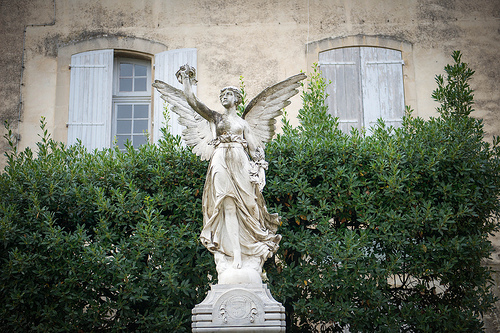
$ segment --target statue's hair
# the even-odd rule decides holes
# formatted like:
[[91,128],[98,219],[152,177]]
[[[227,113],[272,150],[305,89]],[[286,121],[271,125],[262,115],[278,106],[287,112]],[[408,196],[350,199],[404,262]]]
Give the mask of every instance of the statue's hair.
[[223,94],[228,90],[232,91],[234,93],[235,97],[235,104],[238,105],[242,102],[243,98],[241,91],[237,87],[231,86],[227,86],[229,87],[223,87],[225,88],[221,89],[219,97],[221,99]]

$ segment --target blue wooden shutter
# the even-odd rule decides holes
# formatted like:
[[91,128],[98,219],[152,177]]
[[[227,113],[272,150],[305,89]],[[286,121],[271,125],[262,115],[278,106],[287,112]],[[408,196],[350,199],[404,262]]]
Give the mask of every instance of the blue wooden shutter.
[[[175,74],[182,65],[187,64],[194,67],[197,67],[197,50],[194,48],[189,48],[185,49],[180,49],[163,52],[155,55],[155,72],[154,74],[155,80],[160,80],[169,84],[177,88],[182,89],[182,85],[176,79]],[[159,93],[155,89],[154,94],[154,117],[153,140],[155,143],[160,139],[161,135],[160,128],[168,125],[170,132],[175,135],[181,135],[183,128],[178,123],[178,116],[174,113],[170,111],[168,113],[168,123],[164,116],[164,108],[166,103],[161,98]],[[193,90],[196,92],[196,85]]]
[[400,127],[405,108],[404,99],[403,77],[402,68],[403,63],[400,51],[382,48],[362,47],[360,51],[361,65],[364,124],[366,130],[376,124],[377,119],[382,118],[388,126]]
[[332,115],[339,118],[339,125],[341,130],[347,133],[353,128],[361,129],[362,121],[363,106],[361,88],[359,48],[355,47],[352,48],[341,48],[319,53],[319,63],[322,74],[326,79],[332,82],[327,88],[326,92],[328,96],[326,101],[329,106],[329,110]]
[[327,51],[319,53],[319,63],[324,79],[332,81],[325,91],[329,95],[326,100],[331,114],[339,118],[340,129],[345,132],[349,132],[351,128],[368,129],[375,124],[378,118],[383,118],[387,125],[400,126],[404,112],[404,93],[402,67],[403,63],[400,51],[389,49],[373,47],[347,47]]
[[76,54],[71,57],[71,74],[69,104],[68,129],[68,145],[76,143],[77,139],[81,140],[83,145],[91,150],[96,149],[101,149],[110,146],[111,134],[111,123],[113,64],[113,50],[101,50],[97,51],[92,51]]

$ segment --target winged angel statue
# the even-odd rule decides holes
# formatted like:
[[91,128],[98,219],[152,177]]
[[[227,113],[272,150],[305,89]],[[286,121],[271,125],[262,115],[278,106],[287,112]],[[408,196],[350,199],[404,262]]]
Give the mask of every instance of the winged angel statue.
[[265,89],[248,104],[240,118],[237,114],[237,107],[242,101],[242,93],[237,87],[224,87],[220,93],[220,100],[225,109],[223,113],[213,111],[199,101],[193,92],[192,85],[196,84],[196,69],[188,65],[183,65],[176,74],[177,79],[184,86],[182,91],[156,79],[153,85],[171,106],[171,110],[179,116],[179,123],[186,127],[181,134],[185,141],[202,160],[210,160],[205,182],[202,200],[203,210],[203,227],[200,237],[204,246],[214,254],[220,283],[250,283],[261,281],[263,263],[276,252],[281,238],[276,232],[280,222],[279,216],[268,212],[261,192],[265,184],[265,171],[268,165],[264,158],[264,145],[271,140],[275,132],[276,117],[282,114],[282,109],[290,103],[289,99],[298,92],[299,82],[307,77],[301,73]]

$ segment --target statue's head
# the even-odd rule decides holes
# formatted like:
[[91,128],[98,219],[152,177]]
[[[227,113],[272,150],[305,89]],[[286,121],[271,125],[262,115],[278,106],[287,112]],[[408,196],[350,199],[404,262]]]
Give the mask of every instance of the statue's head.
[[236,87],[232,86],[229,86],[222,89],[221,88],[220,95],[220,100],[222,103],[222,98],[227,91],[232,91],[235,99],[235,105],[238,106],[242,101],[242,94],[240,90]]

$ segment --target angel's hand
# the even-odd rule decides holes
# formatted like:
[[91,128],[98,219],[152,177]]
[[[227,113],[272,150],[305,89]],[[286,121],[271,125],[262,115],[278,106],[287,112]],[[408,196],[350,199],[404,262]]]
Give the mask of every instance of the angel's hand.
[[265,161],[265,153],[263,148],[259,146],[255,149],[255,151],[252,157],[253,157],[254,161],[258,162],[259,161]]
[[183,86],[186,81],[191,85],[196,85],[197,81],[195,77],[196,77],[196,72],[195,68],[190,66],[188,64],[181,66],[179,70],[175,74],[177,79]]

